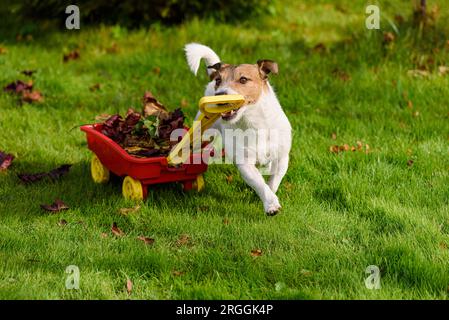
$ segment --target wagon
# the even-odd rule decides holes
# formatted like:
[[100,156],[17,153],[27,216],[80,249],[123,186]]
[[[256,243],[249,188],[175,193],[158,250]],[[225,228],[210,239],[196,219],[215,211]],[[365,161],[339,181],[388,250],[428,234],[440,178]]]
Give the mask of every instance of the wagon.
[[202,158],[202,154],[191,154],[189,163],[172,166],[167,162],[167,157],[163,156],[144,158],[138,158],[130,155],[119,145],[101,132],[102,124],[84,125],[80,129],[86,133],[88,147],[93,153],[91,161],[91,172],[92,178],[95,183],[108,183],[111,173],[117,176],[124,177],[122,188],[123,195],[126,199],[139,200],[146,199],[148,194],[148,186],[155,184],[174,182],[182,183],[184,190],[192,190],[201,191],[204,187],[204,181],[203,174],[207,169],[207,164]]
[[193,152],[185,158],[177,157],[183,147],[195,138],[192,132],[199,128],[202,132],[209,127],[219,118],[221,113],[238,109],[244,104],[244,97],[240,95],[222,95],[218,96],[210,96],[201,98],[199,102],[200,115],[190,130],[184,136],[180,142],[172,149],[167,157],[163,156],[144,158],[138,158],[130,155],[118,144],[102,133],[102,124],[83,125],[80,129],[86,133],[88,146],[93,153],[91,164],[91,171],[92,179],[97,183],[108,183],[111,173],[120,177],[124,177],[122,187],[123,196],[127,199],[138,200],[146,200],[148,193],[148,186],[162,183],[177,182],[182,184],[184,190],[192,190],[201,191],[205,186],[203,174],[208,168],[207,161],[209,156],[213,156],[213,147],[204,147],[209,149],[202,150],[198,153]]

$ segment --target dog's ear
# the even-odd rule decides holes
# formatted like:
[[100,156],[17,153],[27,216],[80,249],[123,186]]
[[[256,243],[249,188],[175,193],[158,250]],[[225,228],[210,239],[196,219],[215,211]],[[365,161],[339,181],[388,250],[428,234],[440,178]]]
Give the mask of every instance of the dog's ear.
[[210,80],[214,79],[218,72],[221,68],[222,67],[222,63],[220,62],[213,65],[207,67]]
[[259,60],[258,59],[257,64],[259,68],[259,71],[263,79],[266,79],[268,75],[268,74],[272,73],[274,74],[278,74],[279,69],[278,68],[278,64],[274,61],[265,59],[263,60]]

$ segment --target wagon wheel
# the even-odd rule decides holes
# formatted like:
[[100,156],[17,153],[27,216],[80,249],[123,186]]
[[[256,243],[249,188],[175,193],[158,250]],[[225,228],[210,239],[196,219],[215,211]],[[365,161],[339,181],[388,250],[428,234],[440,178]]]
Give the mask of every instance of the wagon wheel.
[[92,178],[95,183],[106,183],[109,181],[110,177],[110,173],[108,169],[102,164],[98,157],[94,154],[91,160],[91,172]]
[[192,183],[192,189],[198,192],[200,192],[204,189],[205,185],[205,183],[204,178],[202,174],[201,174],[197,176],[196,181],[195,179]]
[[140,181],[134,179],[129,176],[126,176],[123,182],[122,187],[122,193],[125,199],[134,200],[143,200],[146,198],[147,194],[147,186],[143,185]]

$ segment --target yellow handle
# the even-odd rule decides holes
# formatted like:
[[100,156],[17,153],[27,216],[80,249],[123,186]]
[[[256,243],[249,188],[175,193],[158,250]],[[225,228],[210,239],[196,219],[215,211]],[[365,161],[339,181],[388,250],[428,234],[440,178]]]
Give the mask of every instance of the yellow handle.
[[201,134],[211,126],[222,114],[230,111],[239,109],[245,102],[243,95],[220,95],[218,96],[210,96],[202,97],[199,102],[200,115],[188,132],[176,146],[175,146],[167,157],[167,162],[172,165],[183,163],[187,160],[189,154],[184,152],[182,154],[182,159],[179,155],[182,150],[186,147],[186,144],[194,143],[192,138],[195,131],[198,130],[198,125],[201,125]]

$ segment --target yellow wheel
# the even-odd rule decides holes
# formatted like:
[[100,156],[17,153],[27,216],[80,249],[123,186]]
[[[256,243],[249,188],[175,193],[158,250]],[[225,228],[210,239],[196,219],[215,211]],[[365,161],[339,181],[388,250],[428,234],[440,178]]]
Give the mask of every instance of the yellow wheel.
[[97,183],[106,183],[108,182],[110,177],[110,173],[108,169],[104,166],[95,154],[94,154],[91,161],[91,174],[94,182]]
[[140,181],[134,179],[129,176],[126,176],[123,182],[122,188],[122,192],[125,199],[134,200],[143,200],[144,198],[144,188],[141,183]]
[[202,174],[201,174],[197,176],[196,180],[192,182],[192,188],[198,192],[200,192],[204,189],[205,185],[205,183],[204,178]]

